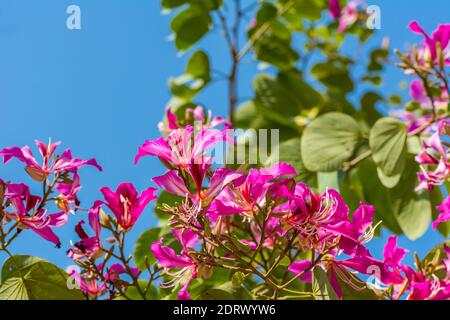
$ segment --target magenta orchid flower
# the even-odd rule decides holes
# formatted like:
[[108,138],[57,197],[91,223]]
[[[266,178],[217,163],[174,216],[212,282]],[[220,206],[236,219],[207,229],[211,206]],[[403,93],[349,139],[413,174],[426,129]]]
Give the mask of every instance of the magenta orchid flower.
[[[208,214],[214,218],[221,215],[246,214],[251,214],[254,208],[260,207],[264,207],[267,201],[267,194],[275,195],[278,193],[275,192],[278,182],[273,182],[284,176],[292,176],[296,174],[296,170],[290,165],[286,163],[276,163],[268,169],[250,169],[249,174],[240,178],[235,180],[233,189],[228,186],[223,189],[213,201],[208,209]],[[274,192],[268,192],[273,189]]]
[[155,194],[156,188],[151,187],[142,192],[140,196],[131,183],[121,183],[115,192],[106,187],[102,188],[101,191],[103,194],[106,202],[103,201],[114,214],[121,229],[128,232],[134,225],[148,204],[153,200],[157,198]]
[[85,221],[81,221],[75,226],[75,231],[80,238],[67,253],[68,257],[77,260],[85,258],[92,259],[99,258],[102,254],[102,249],[100,237],[101,227],[99,215],[102,202],[97,201],[94,205],[89,211],[89,224],[91,228],[94,232],[94,236],[89,236],[85,231],[83,227]]
[[341,10],[340,7],[339,1],[334,0],[330,0],[330,13],[333,18],[339,21],[338,31],[342,33],[347,29],[357,22],[359,17],[359,6],[365,1],[359,0],[355,0],[351,1]]
[[358,236],[354,231],[354,229],[349,221],[349,210],[344,201],[337,191],[330,189],[321,195],[313,194],[305,184],[301,183],[296,185],[294,194],[290,202],[290,210],[283,218],[285,224],[293,228],[297,229],[301,238],[306,241],[305,245],[309,248],[321,246],[328,242],[332,242],[337,236],[345,236],[354,243],[358,243]]
[[440,223],[444,223],[448,221],[450,221],[450,196],[447,196],[447,197],[440,205],[436,207],[437,209],[440,213],[438,217],[433,223],[433,228],[436,229]]
[[212,176],[209,180],[209,185],[207,188],[203,188],[203,179],[205,178],[205,174],[200,174],[200,177],[196,183],[197,187],[197,190],[194,195],[188,188],[184,180],[180,176],[177,170],[171,170],[162,176],[153,178],[153,180],[157,183],[159,187],[164,188],[169,192],[173,194],[185,197],[187,194],[194,201],[202,201],[207,204],[227,186],[232,182],[242,177],[242,174],[225,168],[220,168],[215,170]]
[[166,133],[170,134],[172,131],[183,127],[194,122],[195,125],[199,125],[207,129],[210,129],[222,127],[226,129],[231,129],[232,127],[231,122],[219,116],[212,118],[211,111],[208,111],[206,115],[203,106],[198,106],[194,108],[188,108],[186,111],[186,119],[179,120],[177,115],[173,113],[169,106],[166,110],[167,123],[162,122],[158,124],[159,129],[162,133]]
[[83,292],[89,296],[95,298],[101,297],[102,295],[106,294],[107,290],[107,286],[105,282],[101,283],[91,274],[81,274],[76,270],[74,269],[70,271],[69,276],[76,280],[77,283],[82,292]]
[[450,24],[439,25],[437,29],[433,32],[431,36],[427,34],[417,21],[414,21],[409,24],[409,29],[418,34],[423,35],[425,39],[425,43],[423,48],[425,51],[423,55],[425,61],[431,60],[433,63],[437,64],[439,63],[437,53],[438,55],[438,45],[439,45],[444,55],[444,61],[448,64],[450,64],[450,50],[449,46],[450,40]]
[[79,201],[77,197],[77,194],[81,188],[79,175],[76,172],[71,183],[60,183],[56,185],[56,190],[61,194],[57,198],[56,202],[59,209],[63,210],[65,212],[72,212],[76,211],[79,204]]
[[[122,264],[118,263],[115,263],[107,268],[107,270],[104,276],[104,278],[110,280],[108,281],[113,281],[119,279],[120,279],[120,275],[125,274],[129,273],[128,272],[127,268]],[[139,274],[139,270],[137,268],[131,267],[130,269],[131,275],[136,278]],[[101,263],[98,267],[98,269],[102,270],[103,265]]]
[[[418,174],[419,184],[416,190],[427,189],[431,190],[435,186],[442,185],[450,174],[450,164],[449,160],[450,156],[450,152],[443,142],[441,136],[449,125],[448,121],[441,121],[439,125],[439,129],[431,136],[428,142],[423,142],[424,151],[414,158],[421,166],[421,172]],[[428,169],[431,167],[435,168],[432,170]]]
[[[178,295],[178,300],[190,300],[191,298],[189,294],[188,289],[190,282],[198,276],[198,266],[194,259],[189,255],[189,251],[199,242],[197,235],[191,230],[186,230],[182,231],[176,229],[172,231],[182,247],[182,251],[179,256],[172,248],[163,245],[161,240],[152,244],[150,249],[161,267],[165,268],[168,275],[173,279],[160,285],[164,288],[181,286]],[[170,269],[177,269],[177,272],[171,272]]]
[[29,229],[36,233],[44,239],[53,243],[59,248],[61,244],[59,237],[53,232],[52,228],[62,226],[68,222],[67,213],[63,212],[52,214],[47,214],[45,209],[39,208],[40,198],[35,196],[31,195],[28,186],[21,184],[8,184],[8,191],[5,196],[11,203],[14,210],[13,212],[6,212],[6,214],[9,218],[18,222],[18,227],[22,229]]
[[149,155],[156,156],[164,163],[182,168],[186,168],[192,164],[202,164],[211,160],[209,156],[205,156],[205,151],[210,148],[221,142],[226,141],[234,143],[225,130],[209,130],[203,128],[197,132],[194,132],[194,127],[189,125],[184,128],[177,129],[171,132],[167,139],[161,137],[152,141],[147,141],[138,149],[138,153],[135,158],[135,163],[137,163],[141,157]]
[[27,173],[34,179],[39,182],[45,180],[47,176],[53,173],[68,172],[76,172],[81,166],[90,165],[95,167],[102,172],[102,167],[98,165],[97,161],[95,159],[85,160],[73,158],[70,149],[66,149],[60,156],[53,157],[56,149],[60,144],[60,142],[46,144],[36,140],[36,144],[43,159],[42,166],[37,162],[28,146],[21,147],[15,147],[5,148],[0,151],[0,157],[3,157],[4,163],[8,163],[13,157],[25,164]]

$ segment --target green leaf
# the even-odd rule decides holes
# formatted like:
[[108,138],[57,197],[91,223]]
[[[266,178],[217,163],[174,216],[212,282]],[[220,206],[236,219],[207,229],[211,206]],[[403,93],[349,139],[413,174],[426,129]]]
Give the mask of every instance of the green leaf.
[[180,99],[185,103],[189,102],[210,82],[210,65],[208,55],[202,51],[196,51],[190,58],[187,64],[186,69],[184,74],[176,78],[171,78],[169,81],[169,86],[171,91],[174,96]]
[[339,299],[330,282],[327,273],[321,268],[314,268],[313,275],[313,280],[312,285],[314,297],[317,300],[339,300]]
[[7,280],[0,285],[0,300],[30,300],[24,281],[20,278],[14,277]]
[[389,176],[385,175],[383,171],[379,168],[377,168],[377,171],[378,177],[383,185],[388,188],[394,188],[399,182],[401,178],[401,174],[398,174],[393,176]]
[[331,172],[341,169],[344,162],[348,160],[354,155],[356,147],[362,138],[360,128],[357,122],[351,117],[342,113],[332,112],[324,115],[318,118],[305,128],[301,141],[302,158],[306,168],[311,171]]
[[0,287],[0,299],[19,299],[42,300],[80,300],[85,299],[80,290],[68,288],[68,282],[69,276],[65,271],[45,260],[36,257],[24,255],[15,255],[7,260],[2,267],[2,283]]
[[400,181],[396,187],[390,190],[390,197],[392,201],[392,206],[394,214],[399,225],[405,234],[409,239],[414,240],[422,236],[428,228],[431,220],[431,206],[428,191],[422,191],[416,192],[415,187],[417,179],[416,173],[419,169],[418,165],[412,157],[407,161],[404,173]]
[[161,2],[161,6],[166,9],[173,9],[183,5],[189,2],[191,0],[162,0]]
[[379,93],[373,92],[366,92],[362,97],[360,101],[361,105],[361,114],[365,121],[366,120],[369,125],[373,126],[376,121],[380,118],[381,118],[381,114],[377,111],[376,106],[377,102],[383,101],[383,97],[378,94]]
[[375,208],[375,222],[383,221],[383,225],[396,234],[402,234],[403,232],[398,223],[393,211],[391,199],[391,194],[390,189],[386,188],[380,181],[377,174],[377,168],[374,162],[370,159],[366,159],[360,163],[356,169],[357,180],[362,188],[364,197],[363,198],[364,202],[373,205]]
[[388,117],[380,119],[376,122],[370,133],[369,143],[373,153],[373,158],[375,162],[385,175],[390,176],[394,176],[402,173],[405,166],[407,130],[405,124],[397,119]]
[[273,120],[285,124],[290,124],[289,119],[297,115],[300,111],[295,101],[292,96],[285,87],[281,85],[277,80],[266,74],[262,74],[255,79],[254,84],[254,88],[256,97],[255,99],[260,111]]
[[211,19],[208,11],[202,6],[191,5],[191,6],[177,14],[173,19],[170,25],[175,34],[175,45],[178,50],[184,51],[192,47],[196,43],[209,31],[209,27],[211,23]]
[[292,165],[296,169],[298,174],[304,173],[305,169],[301,159],[301,145],[300,138],[294,138],[283,142],[279,144],[277,150],[275,150],[267,160],[265,164],[268,167],[278,162],[286,162]]
[[206,291],[200,294],[197,300],[252,300],[253,298],[251,294],[249,293],[247,289],[242,286],[238,288],[233,285],[232,281],[228,281],[215,288]]
[[[145,300],[157,300],[158,298],[158,290],[152,283],[149,287],[148,285],[148,281],[142,279],[138,281],[138,284],[143,294],[148,286],[148,290],[145,295]],[[141,294],[136,286],[131,286],[127,288],[126,292],[126,296],[132,300],[144,300]]]
[[151,228],[140,235],[135,245],[134,252],[134,258],[136,266],[139,270],[143,271],[147,270],[147,266],[151,266],[157,261],[153,255],[150,250],[151,244],[159,240],[162,229],[160,228]]
[[325,86],[330,90],[334,92],[345,93],[353,91],[354,85],[348,70],[346,66],[336,64],[330,61],[323,63],[319,63],[313,66],[311,70],[311,74]]

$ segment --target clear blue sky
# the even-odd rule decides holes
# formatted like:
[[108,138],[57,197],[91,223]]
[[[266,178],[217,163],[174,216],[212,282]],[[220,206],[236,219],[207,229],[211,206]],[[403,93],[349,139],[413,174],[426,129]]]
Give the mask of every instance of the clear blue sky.
[[[158,0],[1,0],[0,5],[0,112],[1,125],[0,147],[33,144],[34,139],[63,140],[63,147],[70,147],[75,155],[86,158],[95,156],[105,170],[102,174],[91,168],[82,168],[81,173],[83,188],[80,194],[83,206],[88,207],[99,195],[98,189],[103,186],[114,188],[122,181],[131,181],[141,190],[151,184],[150,179],[164,170],[157,160],[148,158],[135,167],[132,161],[138,146],[146,139],[158,137],[156,126],[170,97],[167,87],[167,78],[183,73],[186,56],[179,57],[172,43],[167,41],[169,17],[162,15]],[[406,43],[420,40],[406,29],[406,25],[413,19],[418,19],[427,30],[433,30],[437,23],[450,22],[450,2],[446,0],[372,0],[367,3],[380,5],[382,12],[382,28],[374,41],[379,42],[385,36],[390,36],[393,47],[404,48]],[[64,256],[70,240],[78,240],[73,230],[74,223],[85,216],[81,213],[66,227],[56,230],[63,242],[63,249],[57,249],[30,232],[24,232],[11,248],[12,252],[38,255],[65,267],[71,262]],[[217,114],[226,114],[225,85],[222,81],[212,84],[199,99]],[[201,42],[202,47],[213,50],[215,68],[219,70],[226,60],[224,45],[219,35],[211,35]],[[413,243],[403,238],[401,244],[422,254],[444,239],[430,231],[426,236]],[[82,12],[82,31],[69,31],[66,27],[66,7],[71,4],[80,5]],[[31,182],[17,161],[0,167],[0,177],[21,182]],[[130,236],[134,237],[155,223],[150,207],[144,213]],[[254,65],[243,69],[240,86],[242,95],[250,95],[251,81]],[[386,86],[397,90],[403,75],[394,68],[389,68]],[[371,246],[375,255],[379,256],[384,239],[374,240]],[[5,258],[0,254],[0,262]]]

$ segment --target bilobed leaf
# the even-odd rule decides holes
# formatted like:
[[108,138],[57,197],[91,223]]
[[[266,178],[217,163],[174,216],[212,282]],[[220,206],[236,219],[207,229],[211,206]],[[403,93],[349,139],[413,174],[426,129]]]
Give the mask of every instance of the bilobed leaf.
[[0,287],[0,295],[5,298],[10,299],[52,300],[80,300],[85,298],[79,289],[69,289],[67,283],[69,276],[65,271],[45,260],[35,257],[23,255],[17,255],[8,259],[4,264],[2,270],[2,284]]
[[354,155],[356,147],[362,138],[360,128],[357,122],[351,117],[342,113],[332,112],[319,117],[306,127],[301,140],[301,146],[302,158],[306,168],[311,171],[330,172],[341,169],[344,162],[348,160]]
[[402,173],[405,165],[406,153],[407,130],[404,123],[394,118],[387,117],[381,119],[376,122],[370,133],[369,143],[372,150],[374,160],[377,165],[383,172],[386,176],[394,176]]
[[139,270],[143,271],[147,270],[147,266],[151,266],[157,261],[153,255],[150,250],[151,244],[159,240],[162,228],[151,228],[140,235],[135,245],[134,252],[134,258],[136,266]]

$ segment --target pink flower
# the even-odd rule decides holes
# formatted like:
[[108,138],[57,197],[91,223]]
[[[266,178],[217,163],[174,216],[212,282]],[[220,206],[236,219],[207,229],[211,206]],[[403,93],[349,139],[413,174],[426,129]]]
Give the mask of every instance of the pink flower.
[[[189,251],[198,243],[198,238],[196,234],[190,230],[186,230],[182,231],[177,229],[172,230],[182,247],[182,251],[179,256],[173,249],[162,244],[162,239],[158,242],[153,243],[150,248],[153,254],[159,262],[159,265],[167,270],[167,274],[172,277],[172,280],[162,284],[161,287],[172,287],[181,285],[178,295],[178,300],[191,300],[190,296],[188,292],[189,283],[198,276],[198,266],[194,259],[189,255]],[[175,272],[170,272],[171,269],[179,269]]]
[[353,243],[358,241],[358,236],[355,232],[349,220],[349,209],[342,198],[337,191],[330,189],[321,195],[313,194],[305,184],[301,183],[296,185],[294,195],[290,202],[290,209],[283,219],[286,224],[298,230],[300,238],[302,239],[303,244],[308,250],[315,247],[321,247],[334,241],[337,236],[345,236]]
[[79,204],[79,201],[77,197],[77,194],[81,188],[79,174],[75,173],[71,182],[72,183],[64,183],[62,182],[56,185],[56,188],[60,194],[57,198],[57,207],[65,212],[72,212],[76,211]]
[[[332,228],[335,230],[341,229],[342,236],[340,243],[340,249],[344,251],[347,254],[351,255],[357,250],[359,246],[364,244],[368,242],[373,238],[375,227],[372,227],[373,221],[374,211],[374,207],[360,202],[360,206],[353,215],[351,224],[344,220],[343,222],[337,224],[337,228]],[[357,241],[353,240],[357,238]]]
[[153,178],[153,179],[161,188],[165,188],[169,192],[176,195],[183,196],[189,195],[194,201],[204,201],[207,203],[224,189],[228,185],[232,182],[242,177],[242,174],[225,168],[220,168],[215,170],[212,176],[209,180],[209,187],[203,189],[202,187],[204,183],[205,173],[200,173],[196,183],[197,189],[195,195],[190,191],[186,185],[185,181],[181,178],[177,170],[171,170],[162,176]]
[[[414,158],[421,166],[421,172],[418,174],[419,184],[416,190],[427,189],[431,190],[435,186],[443,184],[450,174],[450,165],[449,160],[450,154],[448,149],[442,141],[441,136],[449,125],[448,121],[441,121],[439,125],[439,129],[431,136],[428,142],[423,142],[424,151]],[[430,169],[431,166],[434,169]]]
[[8,184],[8,192],[5,196],[11,203],[14,210],[13,212],[6,212],[6,215],[19,223],[19,228],[26,229],[30,229],[46,240],[56,244],[57,248],[61,246],[61,243],[57,235],[53,232],[52,227],[59,227],[67,223],[67,214],[63,212],[47,215],[45,209],[39,208],[40,198],[30,194],[29,188],[23,184]]
[[67,252],[68,257],[73,259],[94,258],[94,259],[100,257],[102,254],[102,250],[100,238],[101,226],[99,218],[99,213],[102,203],[103,202],[97,201],[94,205],[89,211],[89,224],[91,228],[94,232],[94,236],[88,236],[88,235],[83,228],[84,222],[85,221],[81,221],[76,225],[75,230],[81,240],[74,244],[72,248]]
[[190,164],[203,164],[209,161],[210,157],[205,155],[205,151],[222,141],[234,142],[227,135],[226,131],[202,129],[195,133],[192,126],[189,125],[184,128],[176,129],[168,136],[167,140],[162,137],[152,141],[147,141],[138,149],[138,153],[135,158],[135,163],[137,163],[141,157],[149,155],[158,157],[162,162],[172,166],[183,168],[187,168]]
[[433,223],[433,228],[436,229],[440,223],[444,223],[445,222],[450,221],[450,196],[446,196],[448,197],[442,202],[442,204],[436,207],[439,211],[440,213],[438,217]]
[[339,24],[338,31],[342,33],[348,28],[352,26],[357,20],[358,22],[359,13],[358,8],[361,4],[364,1],[360,0],[353,0],[355,1],[350,1],[342,10],[339,19]]
[[[107,280],[113,281],[119,279],[120,279],[120,275],[129,273],[126,267],[119,263],[115,263],[107,268],[107,270],[104,276]],[[133,268],[130,268],[131,274],[134,277],[138,276],[139,272],[140,271],[136,268],[131,267]],[[98,265],[98,269],[102,270],[103,265]]]
[[70,172],[76,172],[81,166],[90,165],[95,167],[101,171],[102,169],[97,163],[95,159],[85,160],[73,158],[70,149],[65,150],[60,156],[53,157],[55,151],[60,142],[46,144],[36,140],[36,144],[43,159],[42,165],[39,165],[28,146],[22,147],[15,147],[5,148],[0,151],[0,157],[3,157],[4,163],[8,163],[13,157],[26,164],[26,170],[31,177],[37,181],[44,181],[48,175],[53,173]]
[[157,198],[154,194],[157,189],[151,187],[142,192],[139,197],[135,187],[130,183],[121,183],[115,192],[106,187],[102,188],[101,191],[105,198],[106,202],[104,202],[114,214],[120,227],[125,231],[130,230],[134,225],[149,202]]
[[185,119],[178,119],[178,116],[171,111],[170,107],[166,108],[166,113],[167,123],[162,122],[158,124],[159,130],[163,133],[170,133],[174,130],[185,127],[188,125],[194,125],[194,127],[198,125],[207,129],[211,129],[215,128],[222,127],[226,129],[231,129],[232,127],[231,123],[227,120],[219,116],[212,118],[211,111],[209,111],[205,116],[205,111],[203,107],[199,106],[193,108],[188,108],[186,111],[186,115]]
[[416,21],[412,21],[408,27],[414,32],[423,35],[425,39],[425,44],[424,49],[426,50],[423,58],[427,61],[430,57],[432,63],[439,64],[439,58],[437,55],[438,51],[438,45],[440,46],[444,55],[444,59],[446,63],[450,63],[450,52],[449,48],[450,38],[450,24],[439,25],[437,29],[433,33],[430,37]]
[[80,274],[77,270],[73,269],[69,274],[70,277],[74,278],[82,291],[91,297],[96,298],[104,295],[107,291],[106,283],[102,283],[100,284],[96,277],[92,274]]
[[[281,190],[285,190],[281,188],[277,190],[277,186],[282,185],[282,182],[277,183],[272,181],[279,179],[284,176],[291,176],[296,174],[295,170],[291,165],[284,163],[276,163],[268,169],[262,168],[258,170],[252,168],[246,178],[244,175],[242,178],[234,180],[234,188],[225,187],[213,201],[208,209],[208,213],[213,216],[239,214],[242,213],[247,215],[252,213],[253,209],[258,207],[262,208],[266,205],[267,199],[266,195],[276,195]],[[269,192],[270,189],[274,192]]]

